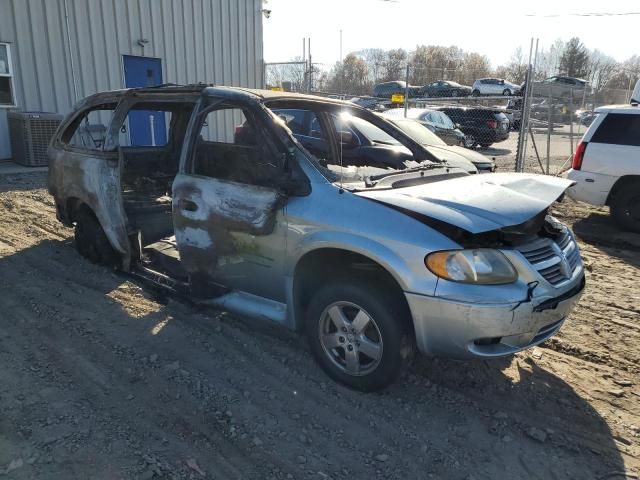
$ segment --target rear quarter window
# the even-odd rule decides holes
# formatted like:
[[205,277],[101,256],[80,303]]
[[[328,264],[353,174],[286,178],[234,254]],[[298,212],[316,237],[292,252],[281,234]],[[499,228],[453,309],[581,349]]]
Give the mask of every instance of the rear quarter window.
[[609,113],[604,119],[592,137],[591,142],[598,143],[623,145],[636,146],[640,146],[640,115],[636,114],[623,114]]

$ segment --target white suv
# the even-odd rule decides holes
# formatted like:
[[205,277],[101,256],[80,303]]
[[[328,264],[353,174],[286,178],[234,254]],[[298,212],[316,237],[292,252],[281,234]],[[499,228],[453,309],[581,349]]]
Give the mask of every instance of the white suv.
[[596,118],[586,132],[576,150],[571,167],[564,175],[577,183],[566,192],[571,198],[595,205],[608,205],[612,216],[621,228],[640,233],[640,107],[637,102],[640,98],[640,81],[633,94],[631,105],[621,105],[602,107],[595,110]]

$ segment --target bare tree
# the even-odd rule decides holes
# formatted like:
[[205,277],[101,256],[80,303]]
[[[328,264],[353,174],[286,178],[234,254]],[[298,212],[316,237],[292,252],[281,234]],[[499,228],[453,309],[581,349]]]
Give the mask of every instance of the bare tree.
[[377,48],[369,48],[358,52],[367,65],[370,83],[378,83],[383,76],[384,69],[385,67],[386,53],[383,49]]
[[368,78],[369,74],[366,62],[361,58],[353,53],[349,53],[345,58],[343,62],[337,62],[330,73],[327,86],[329,91],[340,93],[348,93],[357,95],[370,93],[372,85]]
[[486,77],[490,75],[492,71],[489,59],[485,56],[475,52],[464,53],[461,65],[457,72],[456,81],[466,85],[472,85],[476,79]]
[[558,73],[560,66],[560,59],[565,48],[565,43],[560,39],[556,39],[552,45],[547,49],[541,49],[539,52],[535,72],[535,80],[542,80]]
[[299,63],[273,63],[265,65],[265,82],[267,87],[281,87],[288,84],[292,91],[302,91],[305,89],[306,69],[306,64],[302,61],[301,57],[296,57],[290,61]]
[[524,82],[528,66],[524,54],[522,47],[518,47],[511,56],[509,62],[505,65],[497,67],[496,72],[496,76],[518,84]]
[[384,67],[384,73],[381,80],[385,81],[400,80],[405,78],[405,70],[408,58],[407,52],[403,49],[399,48],[400,49],[393,49],[386,52],[385,58],[383,63]]
[[588,79],[594,89],[598,91],[604,88],[609,82],[619,68],[619,66],[615,59],[595,49],[589,53],[589,72]]

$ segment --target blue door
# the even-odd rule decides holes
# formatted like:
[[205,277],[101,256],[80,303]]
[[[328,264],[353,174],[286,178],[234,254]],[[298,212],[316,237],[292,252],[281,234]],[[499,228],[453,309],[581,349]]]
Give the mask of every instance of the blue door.
[[[130,146],[162,146],[167,143],[166,134],[165,112],[133,110],[128,115]],[[126,88],[148,87],[162,84],[162,68],[161,59],[137,56],[123,55],[125,84]]]

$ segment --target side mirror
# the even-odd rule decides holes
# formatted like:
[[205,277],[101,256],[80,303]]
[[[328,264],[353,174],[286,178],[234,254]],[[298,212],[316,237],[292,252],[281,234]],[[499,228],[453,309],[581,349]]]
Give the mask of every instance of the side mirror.
[[343,145],[344,146],[353,148],[359,145],[358,139],[353,134],[353,132],[349,131],[341,131],[339,132],[340,136],[340,140]]
[[455,123],[454,125],[456,129],[460,129],[461,127],[462,126],[458,123]]
[[304,175],[300,178],[296,178],[294,175],[288,174],[278,183],[282,191],[288,196],[304,196],[308,195],[311,191],[311,186],[309,180]]
[[504,85],[505,84],[504,80],[500,80],[500,85]]

